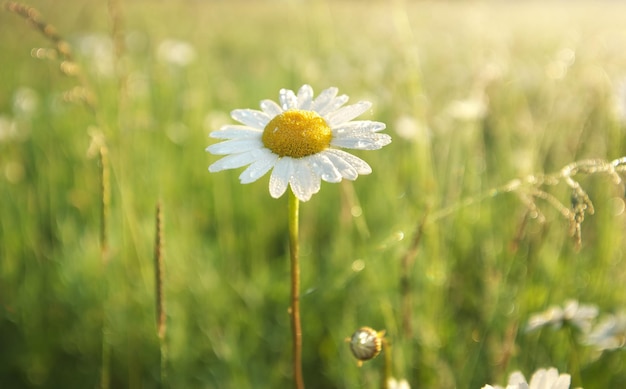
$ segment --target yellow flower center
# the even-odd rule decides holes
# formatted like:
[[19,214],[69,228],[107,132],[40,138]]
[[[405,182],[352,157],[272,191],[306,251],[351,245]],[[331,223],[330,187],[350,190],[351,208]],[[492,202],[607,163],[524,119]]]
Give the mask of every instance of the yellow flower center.
[[322,151],[329,147],[332,137],[332,132],[325,120],[314,111],[298,110],[288,110],[274,117],[267,125],[264,129],[262,140],[263,144],[274,153],[282,157],[287,156],[295,158],[299,158],[314,154]]

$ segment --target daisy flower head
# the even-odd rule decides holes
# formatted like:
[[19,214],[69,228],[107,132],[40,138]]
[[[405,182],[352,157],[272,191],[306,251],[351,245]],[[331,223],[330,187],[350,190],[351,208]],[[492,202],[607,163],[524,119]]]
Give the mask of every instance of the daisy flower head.
[[288,186],[300,201],[307,201],[320,190],[321,180],[336,184],[343,179],[354,180],[359,176],[371,173],[371,167],[363,160],[340,149],[373,150],[379,149],[391,142],[390,135],[379,133],[386,128],[384,123],[365,120],[353,120],[371,107],[371,103],[364,100],[344,107],[349,98],[345,95],[337,95],[338,89],[334,87],[323,90],[315,99],[311,85],[304,85],[297,92],[287,89],[280,89],[278,103],[271,100],[263,100],[260,104],[261,110],[239,109],[232,111],[231,117],[242,125],[226,125],[210,133],[210,137],[225,140],[210,146],[205,150],[213,154],[226,156],[209,166],[209,171],[214,172],[248,166],[239,177],[243,184],[254,182],[272,170],[269,182],[269,189],[271,197],[278,198],[284,194]]

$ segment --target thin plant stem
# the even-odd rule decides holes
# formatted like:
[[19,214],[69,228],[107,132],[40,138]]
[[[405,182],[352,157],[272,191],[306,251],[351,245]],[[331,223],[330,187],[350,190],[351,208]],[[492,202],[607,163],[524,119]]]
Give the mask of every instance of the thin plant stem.
[[400,279],[402,303],[402,324],[403,334],[406,339],[410,339],[413,337],[412,320],[412,296],[413,296],[411,283],[412,267],[418,252],[420,242],[423,235],[424,226],[427,219],[427,214],[425,214],[418,226],[410,246],[406,253],[403,256],[401,260],[401,275]]
[[578,352],[578,345],[574,331],[574,329],[570,323],[566,327],[567,332],[568,340],[570,344],[570,358],[568,370],[570,372],[572,379],[577,386],[577,387],[583,384],[581,375],[580,370],[580,362]]
[[100,166],[101,192],[100,227],[100,238],[101,260],[104,266],[108,263],[109,256],[108,233],[108,226],[111,197],[110,186],[110,167],[107,148],[104,144],[99,147]]
[[298,241],[299,229],[299,201],[291,189],[289,190],[288,211],[289,241],[291,270],[291,301],[290,312],[293,342],[293,363],[295,387],[298,389],[304,389],[304,384],[302,370],[302,332],[300,320],[300,309],[299,305],[300,293],[299,243]]
[[110,361],[111,357],[110,332],[107,326],[103,326],[102,335],[102,363],[100,375],[100,389],[110,389],[110,371],[111,365]]
[[166,329],[166,315],[164,293],[164,259],[163,212],[161,202],[158,202],[156,208],[156,232],[154,257],[155,261],[155,280],[156,312],[156,325],[160,346],[160,356],[161,364],[160,368],[161,388],[167,387],[167,358],[168,354],[167,350]]
[[100,385],[100,389],[109,389],[110,385],[110,356],[111,352],[109,320],[108,315],[108,287],[107,268],[109,258],[108,241],[108,221],[110,209],[110,170],[108,155],[108,150],[106,145],[101,145],[99,149],[100,163],[100,183],[101,195],[100,230],[100,249],[101,259],[100,263],[102,271],[102,282],[101,286],[102,290],[102,358]]
[[392,362],[391,345],[384,336],[382,339],[382,345],[384,360],[383,370],[383,374],[381,386],[382,389],[389,389],[389,382],[392,376],[391,372],[392,370]]

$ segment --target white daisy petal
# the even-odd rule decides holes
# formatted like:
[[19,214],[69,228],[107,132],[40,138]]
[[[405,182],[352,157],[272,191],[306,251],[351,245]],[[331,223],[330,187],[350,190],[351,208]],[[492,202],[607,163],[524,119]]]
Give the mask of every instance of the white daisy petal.
[[311,106],[311,110],[319,113],[319,112],[325,108],[331,103],[338,92],[338,88],[332,87],[321,92],[319,96],[312,102]]
[[328,123],[331,127],[347,122],[360,115],[366,111],[371,108],[371,103],[366,101],[362,101],[355,104],[344,107],[338,110],[327,115],[326,119]]
[[326,149],[325,153],[334,155],[342,159],[350,165],[356,170],[358,174],[364,174],[362,175],[370,174],[372,171],[370,166],[366,162],[359,158],[353,155],[341,150],[335,149]]
[[269,115],[264,112],[256,110],[248,109],[236,109],[231,112],[231,117],[235,120],[248,126],[259,129],[263,129],[271,119]]
[[295,94],[292,90],[286,89],[281,89],[279,93],[279,99],[281,107],[285,111],[291,109],[296,109],[298,106],[298,100]]
[[372,134],[363,134],[359,136],[349,137],[342,137],[331,140],[331,146],[353,149],[366,150],[377,150],[391,143],[391,137],[386,134],[370,133]]
[[222,139],[235,139],[257,137],[263,135],[261,130],[241,125],[228,125],[223,127],[216,131],[211,132],[209,135],[211,138]]
[[511,374],[509,378],[508,385],[517,385],[526,384],[526,380],[524,376],[521,372],[517,371],[516,371]]
[[283,112],[282,108],[275,102],[271,100],[263,100],[260,104],[261,109],[272,118],[279,114]]
[[531,379],[529,383],[530,387],[537,388],[543,388],[547,387],[546,383],[548,380],[548,375],[546,370],[544,369],[538,369],[531,377]]
[[319,176],[315,174],[304,158],[293,160],[294,171],[290,179],[290,186],[294,194],[299,200],[304,202],[309,200],[311,196],[319,191],[321,185]]
[[264,147],[260,137],[256,138],[246,138],[229,140],[211,145],[205,149],[215,155],[223,155],[227,154],[240,153],[255,149],[259,149]]
[[336,110],[342,106],[349,100],[348,96],[344,95],[343,95],[335,97],[332,101],[331,101],[324,107],[317,112],[321,115],[319,116],[324,116],[331,112],[335,111]]
[[343,178],[350,180],[354,180],[358,177],[358,173],[356,169],[342,158],[334,153],[330,153],[330,149],[323,152],[329,159]]
[[308,158],[308,162],[311,167],[316,174],[323,180],[327,182],[334,183],[338,183],[343,179],[341,174],[329,158],[329,157],[322,153],[309,156]]
[[[565,374],[559,375],[558,370],[553,367],[548,369],[540,369],[535,372],[531,378],[530,385],[531,388],[545,388],[556,389],[569,388],[569,375]],[[562,385],[567,382],[567,387]]]
[[552,387],[552,389],[569,389],[569,388],[571,384],[571,376],[567,374],[561,374],[556,380]]
[[257,180],[261,177],[265,175],[275,164],[279,157],[278,155],[272,153],[266,149],[262,149],[263,155],[261,156],[247,168],[243,171],[239,177],[241,183],[245,184],[253,182]]
[[222,170],[238,168],[249,164],[255,161],[258,157],[258,150],[254,150],[246,152],[237,154],[231,154],[227,156],[222,158],[216,162],[209,166],[209,172],[217,172]]
[[[536,370],[531,377],[530,384],[528,383],[521,372],[517,371],[511,374],[508,381],[506,389],[569,389],[571,382],[571,376],[565,373],[559,374],[557,369],[552,367],[547,369],[543,368]],[[503,388],[500,386],[492,386],[488,385],[483,388]]]
[[312,102],[313,94],[313,88],[309,85],[303,85],[298,92],[297,96],[298,104],[298,109],[309,110]]
[[386,125],[382,122],[370,121],[351,121],[332,127],[332,129],[334,136],[342,135],[367,133],[374,132],[378,132],[385,129]]
[[272,171],[270,178],[269,185],[269,189],[270,193],[273,198],[278,198],[283,195],[286,190],[293,171],[293,159],[289,157],[283,157],[276,162]]

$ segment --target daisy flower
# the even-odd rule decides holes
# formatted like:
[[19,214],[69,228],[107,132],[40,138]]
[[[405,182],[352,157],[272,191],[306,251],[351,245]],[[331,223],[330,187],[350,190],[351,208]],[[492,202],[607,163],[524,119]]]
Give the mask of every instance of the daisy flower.
[[260,102],[261,110],[239,109],[232,111],[231,117],[243,125],[226,125],[216,131],[211,132],[210,137],[226,141],[209,146],[206,150],[213,154],[226,156],[209,166],[209,171],[214,172],[248,166],[239,177],[243,184],[254,182],[272,170],[269,182],[269,191],[272,197],[278,198],[284,194],[288,185],[299,200],[306,201],[319,191],[322,181],[337,183],[343,179],[354,180],[359,176],[371,173],[371,167],[363,160],[340,149],[373,150],[379,149],[391,142],[390,135],[378,133],[386,128],[383,122],[353,120],[371,107],[371,103],[366,101],[344,106],[348,99],[346,95],[337,95],[338,89],[334,87],[324,90],[315,99],[311,85],[304,85],[296,92],[282,88],[279,93],[279,104],[269,99]]
[[588,304],[581,304],[575,300],[567,300],[563,308],[556,306],[552,306],[543,312],[532,315],[529,320],[527,325],[526,332],[530,332],[542,327],[551,326],[557,329],[562,327],[563,325],[568,324],[577,328],[583,332],[589,331],[591,327],[593,319],[597,317],[599,310],[597,306]]
[[[557,368],[551,368],[547,369],[539,369],[533,374],[529,384],[526,380],[522,373],[518,371],[511,374],[507,384],[506,389],[569,389],[571,380],[570,375],[565,373],[559,374]],[[505,389],[501,386],[497,386],[486,385],[481,389]]]

